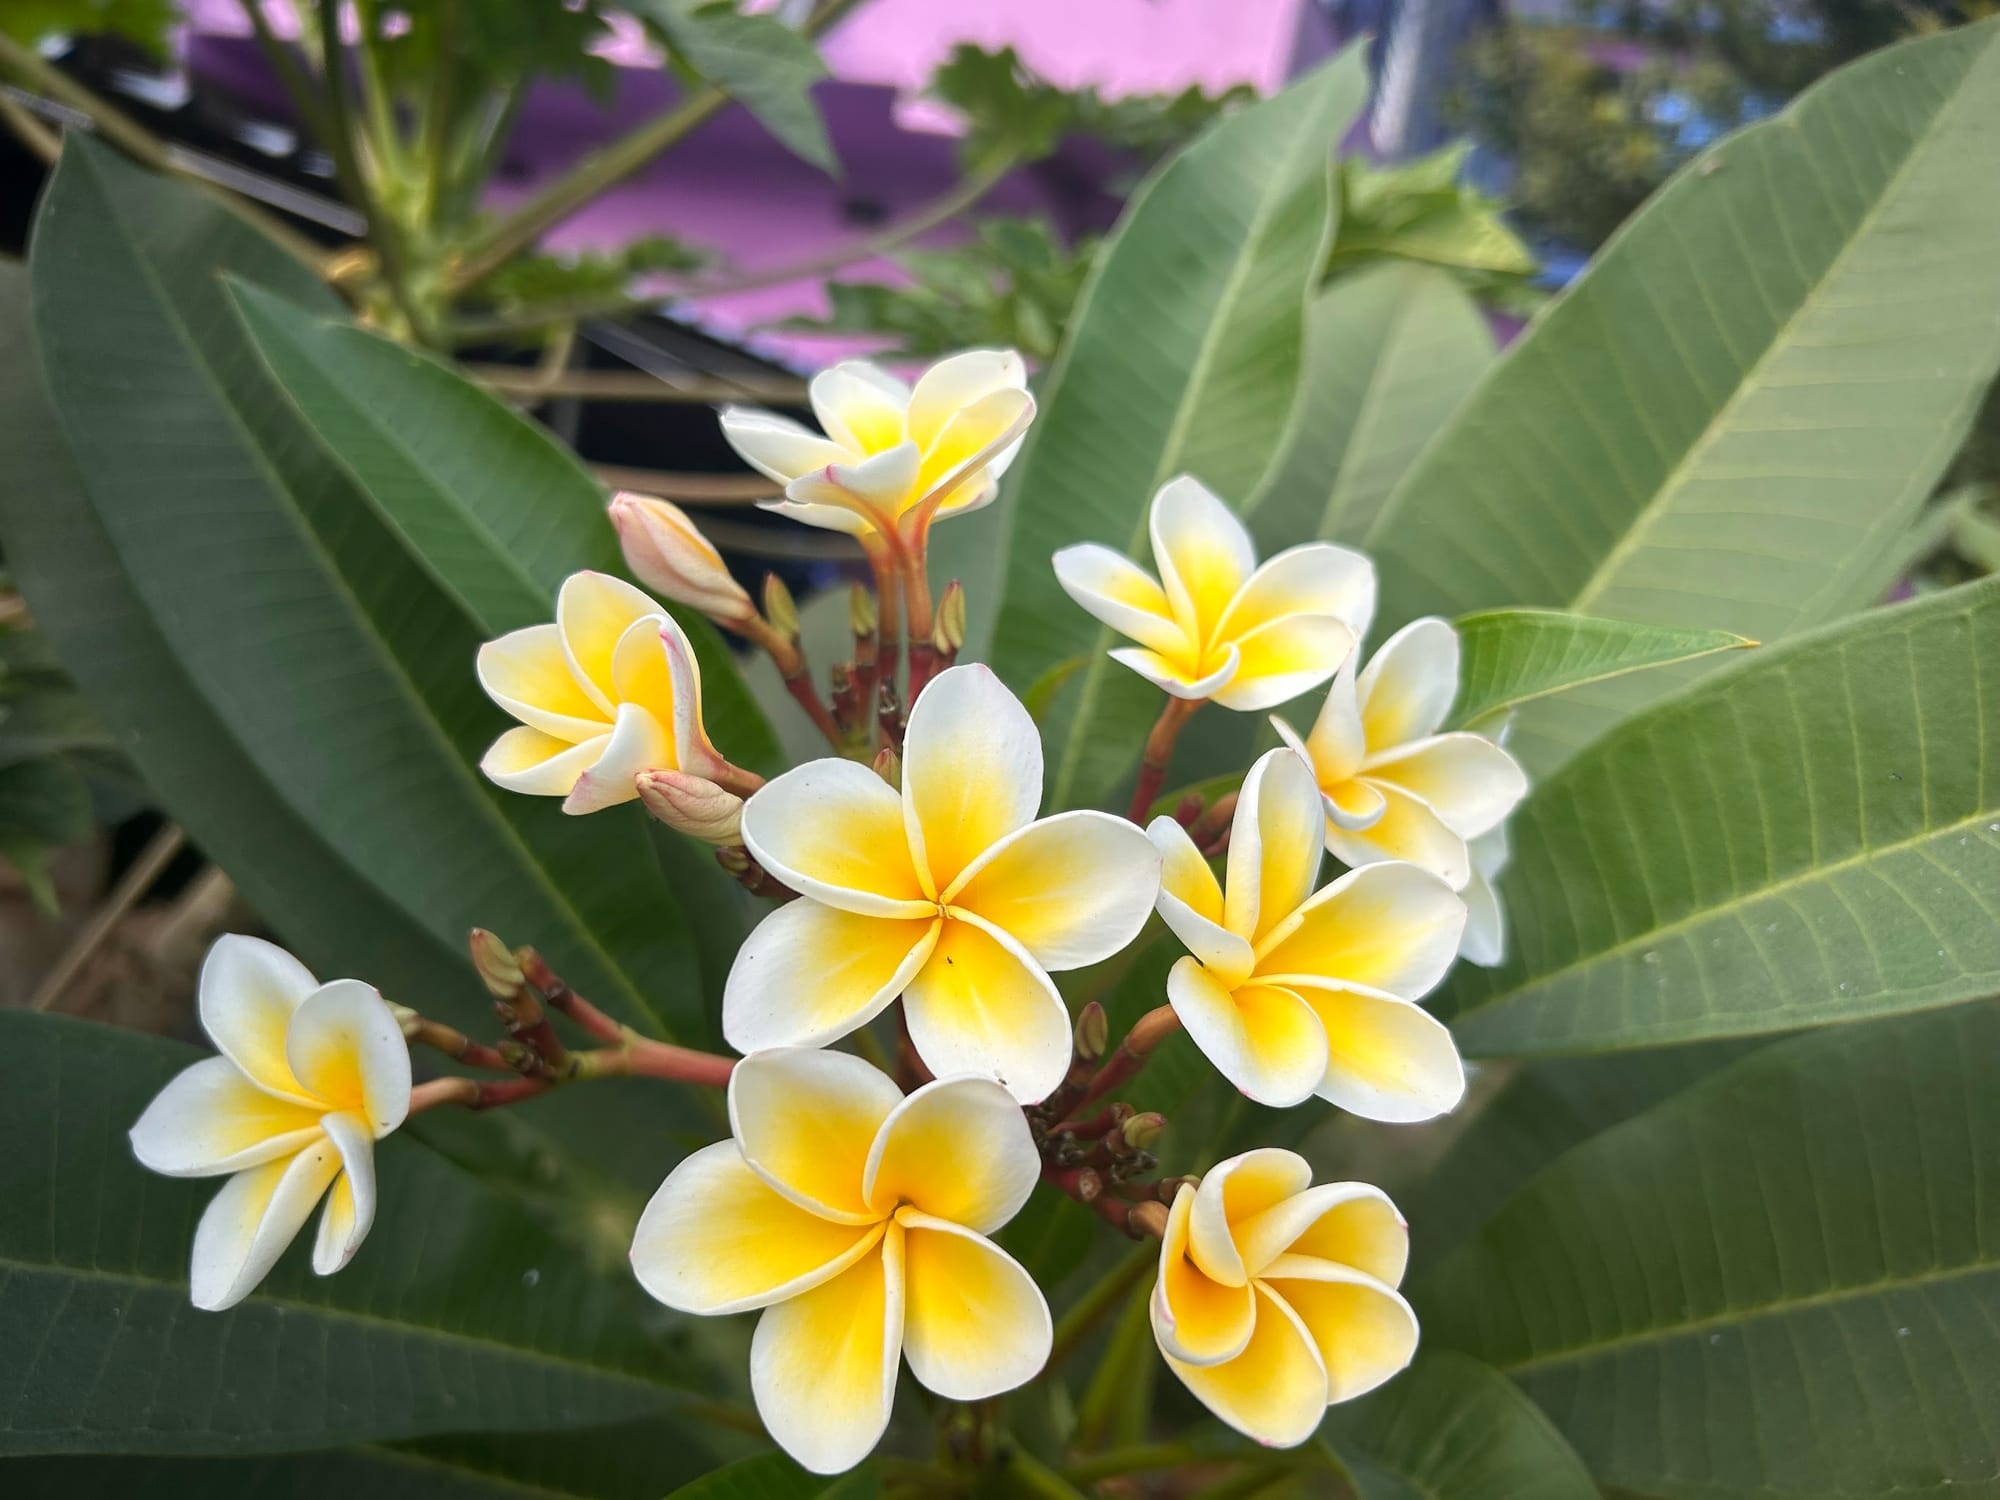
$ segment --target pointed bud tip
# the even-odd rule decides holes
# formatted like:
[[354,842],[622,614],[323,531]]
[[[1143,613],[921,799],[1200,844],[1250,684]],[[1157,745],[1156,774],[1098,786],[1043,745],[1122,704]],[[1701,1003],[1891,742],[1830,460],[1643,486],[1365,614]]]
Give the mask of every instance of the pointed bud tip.
[[473,928],[470,934],[468,947],[473,964],[491,994],[498,998],[508,998],[520,990],[525,981],[521,967],[513,953],[497,935],[483,928]]
[[1093,1001],[1085,1005],[1078,1015],[1075,1027],[1075,1052],[1083,1061],[1094,1061],[1102,1056],[1108,1043],[1108,1014],[1100,1003]]
[[1128,1146],[1137,1151],[1149,1150],[1160,1138],[1166,1127],[1165,1117],[1159,1113],[1149,1112],[1137,1114],[1125,1122],[1122,1128],[1123,1138]]
[[948,656],[955,656],[963,647],[966,631],[966,607],[965,592],[960,582],[955,579],[949,583],[940,600],[935,615],[932,644],[939,653]]
[[876,600],[869,590],[857,584],[850,589],[849,614],[851,632],[858,637],[873,635],[879,622]]
[[902,762],[900,756],[893,747],[885,746],[875,755],[872,765],[876,773],[891,787],[900,790],[902,775]]
[[775,572],[765,574],[762,591],[765,618],[776,632],[787,640],[796,640],[800,630],[800,622],[796,603],[789,589]]

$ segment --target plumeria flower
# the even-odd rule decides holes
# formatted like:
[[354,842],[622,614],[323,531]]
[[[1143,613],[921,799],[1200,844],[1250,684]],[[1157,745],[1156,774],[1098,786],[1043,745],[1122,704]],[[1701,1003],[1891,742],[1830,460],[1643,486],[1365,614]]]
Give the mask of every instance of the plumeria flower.
[[720,413],[723,433],[745,462],[786,487],[786,499],[765,506],[808,524],[868,536],[920,531],[936,516],[964,514],[990,503],[1035,411],[1022,358],[1013,351],[971,350],[935,363],[912,387],[865,359],[842,362],[813,377],[808,396],[824,436],[766,410],[729,406]]
[[1500,964],[1505,956],[1505,913],[1495,884],[1511,857],[1505,822],[1468,842],[1471,877],[1462,895],[1469,913],[1459,955],[1475,965],[1491,968]]
[[683,770],[706,776],[726,767],[702,727],[700,673],[685,633],[660,604],[638,589],[606,574],[587,571],[569,576],[558,593],[555,623],[519,629],[481,647],[477,660],[478,677],[489,697],[522,723],[496,739],[480,766],[493,782],[514,792],[565,797],[564,812],[584,814],[636,798],[635,774],[648,769]]
[[857,1029],[902,995],[916,1052],[935,1075],[974,1073],[997,1077],[1023,1102],[1039,1101],[1061,1081],[1071,1059],[1070,1017],[1048,973],[1096,963],[1128,945],[1144,925],[1159,888],[1159,857],[1137,826],[1103,812],[1076,810],[1036,821],[1043,780],[1042,747],[1032,717],[988,668],[968,664],[948,670],[930,682],[911,710],[904,742],[900,793],[868,767],[836,758],[812,762],[776,778],[748,799],[740,818],[743,841],[764,869],[803,898],[777,908],[748,936],[729,974],[723,1002],[723,1033],[738,1051],[826,1043]]
[[1527,780],[1517,762],[1493,740],[1470,732],[1438,733],[1459,690],[1460,650],[1456,631],[1440,618],[1414,620],[1385,642],[1357,677],[1351,659],[1337,674],[1310,733],[1303,740],[1282,719],[1271,720],[1283,740],[1310,762],[1324,798],[1326,847],[1350,867],[1390,859],[1414,862],[1463,890],[1472,875],[1466,842],[1496,826],[1526,794]]
[[266,1276],[321,1199],[325,1200],[312,1255],[313,1270],[327,1276],[347,1265],[370,1230],[377,1202],[372,1144],[400,1126],[408,1111],[412,1085],[409,1052],[397,1021],[376,989],[354,979],[321,983],[295,958],[267,941],[229,934],[213,944],[202,967],[198,989],[199,1020],[221,1055],[193,1063],[168,1083],[129,1132],[134,1153],[145,1167],[171,1177],[230,1176],[199,1220],[192,1251],[191,1300],[198,1309],[223,1310],[240,1302]]
[[1060,586],[1086,611],[1139,644],[1109,654],[1177,698],[1214,701],[1233,710],[1268,709],[1326,681],[1352,655],[1374,612],[1376,587],[1373,565],[1360,554],[1328,543],[1310,543],[1285,550],[1258,567],[1251,537],[1238,517],[1199,481],[1183,475],[1162,486],[1152,501],[1149,524],[1158,581],[1119,553],[1097,543],[1070,546],[1053,555]]
[[925,1387],[952,1401],[978,1401],[1021,1385],[1043,1369],[1053,1334],[1047,1305],[1028,1273],[986,1237],[1015,1216],[1039,1177],[1040,1161],[1020,1107],[988,1078],[942,1078],[904,1097],[890,1079],[857,1057],[833,1051],[777,1049],[738,1062],[728,1089],[733,1139],[698,1150],[673,1170],[643,1213],[632,1246],[632,1265],[645,1290],[672,1308],[702,1315],[764,1309],[751,1344],[751,1384],[756,1407],[771,1435],[800,1465],[820,1474],[850,1469],[871,1451],[887,1426],[901,1360]]
[[1445,974],[1457,953],[1466,907],[1443,880],[1410,864],[1389,862],[1358,869],[1314,892],[1322,857],[1320,797],[1305,762],[1282,747],[1261,756],[1245,779],[1233,818],[1224,890],[1182,826],[1170,816],[1156,819],[1147,832],[1164,857],[1160,915],[1191,951],[1168,974],[1168,999],[1191,1037],[1230,1082],[1259,1104],[1288,1108],[1314,1094],[1367,1119],[1402,1122],[1432,1118],[1453,1109],[1464,1093],[1464,1071],[1449,1029],[1415,1002]]
[[1266,1445],[1292,1447],[1312,1436],[1328,1407],[1374,1389],[1409,1363],[1419,1341],[1416,1316],[1397,1291],[1408,1259],[1407,1225],[1380,1190],[1357,1182],[1313,1185],[1306,1160],[1287,1149],[1258,1149],[1219,1163],[1194,1187],[1182,1187],[1173,1205],[1161,1246],[1160,1270],[1150,1306],[1154,1335],[1167,1364],[1196,1397],[1228,1425]]

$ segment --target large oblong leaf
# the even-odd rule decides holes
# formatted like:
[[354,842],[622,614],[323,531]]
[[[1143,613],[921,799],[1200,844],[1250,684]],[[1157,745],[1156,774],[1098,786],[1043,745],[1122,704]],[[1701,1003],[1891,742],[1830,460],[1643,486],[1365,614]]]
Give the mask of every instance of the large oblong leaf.
[[1068,657],[1087,655],[1087,663],[1052,706],[1049,739],[1052,800],[1067,807],[1097,800],[1134,762],[1160,692],[1102,655],[1111,635],[1061,593],[1049,562],[1067,544],[1093,540],[1144,557],[1148,505],[1156,488],[1179,473],[1190,472],[1235,505],[1248,500],[1284,431],[1299,375],[1306,299],[1323,256],[1331,209],[1330,158],[1337,136],[1365,101],[1366,75],[1359,49],[1354,49],[1275,97],[1230,116],[1157,171],[1134,197],[1079,300],[1065,344],[1041,392],[1041,411],[1012,475],[1004,505],[1013,507],[992,658],[995,668],[1019,690]]
[[2000,1331],[1992,1314],[2000,1284],[2000,1114],[1991,1085],[1991,1059],[2000,1053],[2000,1009],[1989,1003],[1810,1035],[1772,1046],[1558,1159],[1417,1290],[1427,1340],[1474,1354],[1511,1376],[1548,1412],[1607,1488],[1676,1500],[1990,1496],[2000,1489]]
[[[1635,621],[1723,629],[1767,642],[1873,600],[1885,584],[1895,545],[1948,463],[2000,361],[2000,195],[1992,192],[1993,140],[2000,127],[2000,21],[1887,48],[1825,79],[1778,117],[1723,140],[1665,186],[1495,368],[1398,486],[1372,533],[1384,579],[1385,623],[1519,602]],[[1517,743],[1533,769],[1552,767],[1619,718],[1686,679],[1678,672],[1597,685],[1523,713]]]
[[1456,723],[1469,725],[1519,704],[1624,674],[1753,646],[1754,642],[1727,632],[1636,624],[1548,610],[1514,609],[1477,612],[1454,621],[1462,652],[1459,693],[1451,714]]
[[187,1268],[195,1221],[219,1183],[156,1178],[133,1160],[125,1133],[162,1084],[198,1055],[187,1047],[79,1021],[0,1012],[0,1203],[0,1453],[281,1451],[445,1432],[529,1430],[648,1416],[680,1404],[700,1377],[664,1315],[619,1271],[603,1276],[521,1211],[410,1139],[390,1139],[377,1153],[381,1197],[374,1227],[352,1265],[330,1279],[310,1274],[307,1231],[258,1294],[226,1313],[201,1313],[188,1303]]
[[1439,1001],[1466,1050],[1482,1054],[1602,1050],[1776,1031],[1953,1003],[2000,990],[2000,693],[2000,580],[1988,580],[1848,621],[1748,655],[1735,667],[1628,722],[1535,789],[1511,825],[1514,863],[1502,879],[1511,954],[1497,970],[1460,970]]

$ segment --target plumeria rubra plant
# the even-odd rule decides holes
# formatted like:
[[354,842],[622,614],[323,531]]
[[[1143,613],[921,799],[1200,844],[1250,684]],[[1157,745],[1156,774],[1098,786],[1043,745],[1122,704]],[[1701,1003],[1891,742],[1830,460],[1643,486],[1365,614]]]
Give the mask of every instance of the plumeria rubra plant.
[[1417,267],[1342,269],[1330,154],[1365,99],[1359,53],[1223,120],[1155,171],[1103,248],[1052,363],[976,348],[915,371],[850,360],[817,376],[808,414],[724,410],[719,426],[793,519],[852,537],[855,586],[805,598],[733,574],[699,518],[637,493],[608,497],[561,445],[446,368],[353,325],[302,267],[208,202],[73,140],[48,192],[27,273],[1,271],[0,501],[7,557],[38,620],[124,751],[276,940],[223,938],[199,980],[204,1051],[70,1019],[0,1011],[0,1493],[665,1496],[1279,1496],[1715,1500],[1986,1493],[1993,1484],[1999,1113],[1986,1104],[2000,1039],[2000,584],[1890,600],[1960,502],[1928,503],[2000,366],[2000,22],[1860,62],[1679,176],[1504,353],[1455,281]]

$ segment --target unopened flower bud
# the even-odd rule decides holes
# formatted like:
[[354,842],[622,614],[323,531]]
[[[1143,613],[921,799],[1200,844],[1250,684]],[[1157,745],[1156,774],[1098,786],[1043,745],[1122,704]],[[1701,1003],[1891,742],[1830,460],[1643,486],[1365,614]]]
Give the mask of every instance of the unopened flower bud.
[[469,949],[473,964],[491,994],[497,998],[504,999],[514,996],[524,985],[524,975],[514,953],[493,933],[483,928],[473,928],[469,938]]
[[869,590],[858,584],[851,587],[849,616],[851,631],[857,638],[872,635],[878,627],[878,612],[875,598]]
[[740,826],[743,798],[706,779],[683,771],[657,769],[640,772],[635,780],[640,799],[650,814],[670,828],[715,845],[735,845],[741,842]]
[[800,622],[796,604],[789,590],[776,573],[767,573],[763,585],[763,610],[765,618],[776,633],[787,641],[796,641],[800,631]]
[[640,582],[662,597],[687,605],[724,625],[738,626],[755,617],[752,600],[730,574],[718,552],[679,507],[665,500],[621,492],[609,503],[609,515],[618,534],[627,565]]
[[888,785],[899,790],[901,786],[902,766],[901,758],[893,747],[885,746],[876,755],[872,764],[875,771]]
[[1157,1112],[1148,1112],[1135,1115],[1123,1124],[1122,1133],[1126,1145],[1136,1151],[1147,1151],[1158,1141],[1166,1126],[1165,1117]]
[[966,632],[966,609],[965,592],[960,582],[955,579],[949,583],[940,599],[935,612],[932,645],[941,656],[952,658],[963,648]]
[[1095,1061],[1102,1056],[1108,1044],[1109,1021],[1104,1007],[1095,1000],[1085,1005],[1078,1015],[1075,1026],[1075,1054],[1086,1062]]

